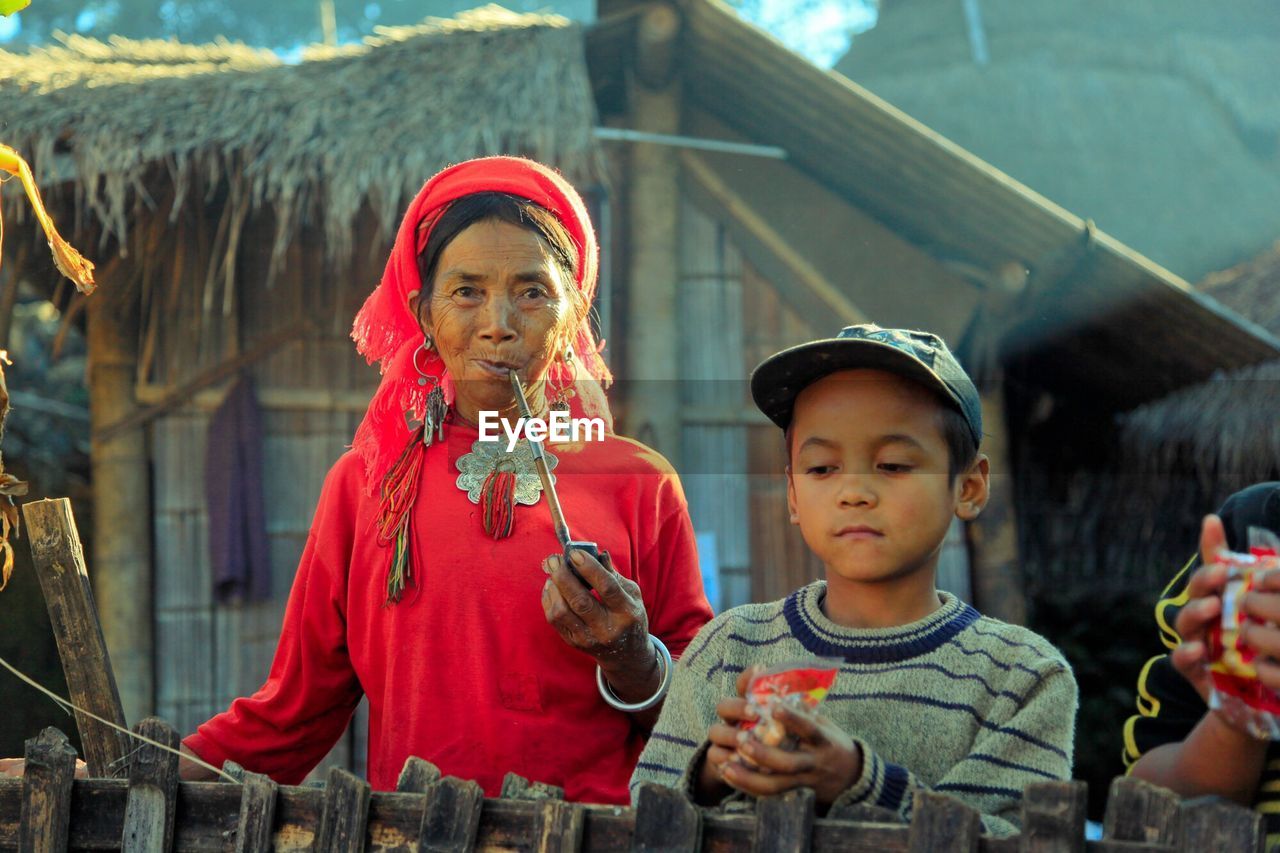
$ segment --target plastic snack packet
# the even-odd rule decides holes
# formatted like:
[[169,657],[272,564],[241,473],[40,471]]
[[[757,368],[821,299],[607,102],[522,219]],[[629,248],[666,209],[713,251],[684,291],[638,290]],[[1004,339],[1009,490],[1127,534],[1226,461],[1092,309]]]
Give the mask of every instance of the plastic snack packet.
[[1262,684],[1253,663],[1257,652],[1241,640],[1239,633],[1246,622],[1262,623],[1242,611],[1243,596],[1252,589],[1265,571],[1280,569],[1280,538],[1265,528],[1250,527],[1248,532],[1249,554],[1225,552],[1217,560],[1229,567],[1228,579],[1222,595],[1221,622],[1210,630],[1207,643],[1212,687],[1208,705],[1257,738],[1267,740],[1280,739],[1280,694]]
[[[818,706],[829,691],[839,672],[839,660],[815,658],[776,665],[754,676],[748,685],[745,697],[749,706],[757,715],[757,719],[741,721],[740,728],[765,744],[787,748],[795,748],[794,739],[789,736],[781,722],[773,718],[774,709],[784,706],[813,710]],[[740,756],[745,763],[752,764],[745,756]]]

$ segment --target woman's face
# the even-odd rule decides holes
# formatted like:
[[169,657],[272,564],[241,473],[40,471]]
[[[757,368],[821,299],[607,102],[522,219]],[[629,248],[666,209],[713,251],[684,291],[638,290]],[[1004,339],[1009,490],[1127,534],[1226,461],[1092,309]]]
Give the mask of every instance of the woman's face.
[[456,385],[455,409],[462,417],[476,424],[480,411],[508,409],[514,401],[507,370],[515,368],[526,384],[540,380],[567,340],[573,313],[568,288],[574,287],[537,233],[499,220],[483,220],[463,229],[441,250],[422,321],[424,332],[432,336],[437,350]]

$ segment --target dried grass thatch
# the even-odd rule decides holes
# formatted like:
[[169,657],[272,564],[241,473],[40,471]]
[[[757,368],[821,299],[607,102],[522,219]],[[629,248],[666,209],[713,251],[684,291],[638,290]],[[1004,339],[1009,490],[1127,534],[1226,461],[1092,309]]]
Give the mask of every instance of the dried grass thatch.
[[[1217,377],[1126,413],[1119,421],[1119,458],[1136,494],[1152,495],[1153,509],[1163,513],[1166,522],[1179,515],[1193,518],[1216,507],[1228,494],[1255,482],[1280,478],[1280,360],[1218,375]],[[1206,277],[1197,288],[1274,333],[1280,332],[1280,242],[1255,260]]]
[[975,63],[962,6],[949,0],[884,0],[878,26],[859,37],[836,69],[990,163],[1076,213],[1092,218],[1104,231],[1190,281],[1260,252],[1280,231],[1280,173],[1274,165],[1280,130],[1280,101],[1274,94],[1274,75],[1262,73],[1280,52],[1280,16],[1268,0],[1236,0],[1229,15],[1198,0],[1077,0],[984,0],[981,11],[990,64]]
[[[1095,588],[1147,594],[1160,588],[1192,552],[1202,516],[1217,507],[1230,493],[1258,481],[1280,478],[1280,362],[1274,361],[1219,375],[1114,418],[1086,408],[1037,424],[1034,419],[1022,422],[1015,444],[1020,543],[1028,590],[1040,598],[1051,598],[1065,589]],[[1197,287],[1237,313],[1274,333],[1280,332],[1280,248],[1279,244],[1253,261],[1207,277]],[[1023,411],[1030,411],[1034,401],[1024,401]]]
[[[270,206],[275,223],[271,273],[279,272],[288,244],[304,222],[315,221],[324,233],[326,257],[341,265],[353,253],[352,221],[364,207],[377,219],[379,237],[389,241],[404,205],[427,177],[446,164],[486,153],[520,153],[557,165],[573,182],[590,183],[604,174],[592,131],[596,115],[583,55],[581,28],[558,16],[517,14],[490,5],[447,20],[429,19],[419,26],[383,29],[360,46],[310,49],[298,65],[286,65],[269,52],[227,43],[199,45],[117,39],[104,43],[75,36],[63,37],[61,45],[20,54],[0,52],[0,137],[29,156],[43,185],[74,179],[79,206],[96,214],[105,235],[124,247],[135,200],[149,201],[158,188],[143,185],[147,170],[165,166],[172,182],[174,219],[192,187],[227,190],[230,232],[246,223],[248,211]],[[66,150],[75,174],[64,174],[55,154]],[[235,251],[236,234],[225,234],[227,252]]]

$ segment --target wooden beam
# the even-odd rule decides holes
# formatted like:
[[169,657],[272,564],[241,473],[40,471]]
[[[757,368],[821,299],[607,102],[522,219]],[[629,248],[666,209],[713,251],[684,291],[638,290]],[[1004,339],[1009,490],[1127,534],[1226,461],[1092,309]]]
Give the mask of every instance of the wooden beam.
[[127,717],[139,720],[152,712],[154,700],[150,460],[145,435],[137,428],[104,435],[105,426],[128,419],[137,409],[132,393],[138,371],[139,303],[137,288],[125,286],[128,276],[120,275],[113,282],[104,275],[98,279],[103,285],[87,303],[88,361],[93,508],[94,590],[102,631],[117,666],[120,701]]
[[979,517],[967,526],[972,556],[971,572],[975,606],[985,614],[1015,624],[1026,625],[1027,606],[1019,563],[1017,521],[1014,499],[1013,467],[1008,444],[1002,373],[997,372],[983,383],[986,389],[980,396],[984,431],[981,450],[990,460],[989,500]]
[[[27,502],[22,508],[35,569],[44,596],[67,682],[70,702],[123,728],[126,720],[91,589],[83,551],[68,498]],[[128,750],[126,735],[77,711],[76,719],[89,772],[92,776],[111,777],[119,769]]]
[[[759,800],[756,815],[702,812],[700,849],[739,853],[755,850],[831,853],[866,849],[891,853],[918,849],[1010,853],[1020,850],[1086,849],[1109,853],[1170,853],[1169,843],[1112,840],[1084,843],[1081,783],[1063,781],[1031,786],[1023,801],[1032,803],[1022,835],[999,838],[977,834],[975,816],[940,797],[920,801],[910,826],[814,817],[812,791],[801,789]],[[636,849],[674,853],[692,848],[697,822],[686,812],[679,837],[657,831],[659,827],[639,825],[645,811],[617,806],[586,806],[553,801],[479,800],[479,786],[449,777],[431,785],[432,790],[453,784],[472,792],[463,815],[450,806],[434,809],[431,793],[372,792],[359,831],[348,836],[352,850],[387,851],[415,849],[439,851],[534,849],[579,849],[587,853]],[[231,848],[243,797],[239,784],[185,782],[178,785],[174,850],[220,850]],[[1190,801],[1170,816],[1179,851],[1262,849],[1261,817],[1255,812],[1224,801]],[[129,787],[123,780],[90,779],[73,782],[74,802],[66,848],[76,850],[119,850]],[[333,810],[334,792],[315,788],[280,786],[270,836],[275,850],[317,849],[325,813]],[[0,777],[0,850],[19,849],[24,780]],[[956,830],[949,838],[943,830],[947,824]],[[424,821],[424,810],[435,815]]]
[[639,19],[637,33],[637,51],[635,69],[640,83],[651,89],[663,89],[671,83],[676,67],[675,59],[681,26],[681,15],[667,4],[654,4],[645,9]]
[[702,157],[689,151],[682,151],[680,157],[685,171],[739,227],[766,249],[795,279],[809,295],[830,311],[845,325],[871,322],[866,314],[835,286],[726,183]]
[[[668,146],[639,142],[630,145],[627,194],[627,328],[625,346],[626,368],[621,424],[624,431],[662,453],[679,469],[680,438],[679,395],[675,392],[680,378],[678,337],[679,165],[675,150]],[[681,113],[679,77],[662,89],[652,89],[636,81],[630,88],[631,124],[637,130],[667,135],[679,133]]]
[[106,442],[137,428],[178,407],[190,399],[198,392],[229,378],[239,371],[246,368],[268,356],[286,344],[304,336],[310,329],[308,325],[291,323],[260,339],[253,347],[209,368],[170,391],[160,400],[144,408],[133,410],[126,415],[95,430],[93,437],[95,441]]
[[[255,390],[258,404],[263,410],[297,411],[337,411],[363,414],[367,409],[372,395],[372,387],[366,391],[353,391],[317,388],[260,387]],[[206,412],[216,409],[224,400],[228,385],[203,390],[187,396],[180,405]],[[136,399],[145,405],[164,404],[176,395],[173,387],[148,383],[135,386]]]

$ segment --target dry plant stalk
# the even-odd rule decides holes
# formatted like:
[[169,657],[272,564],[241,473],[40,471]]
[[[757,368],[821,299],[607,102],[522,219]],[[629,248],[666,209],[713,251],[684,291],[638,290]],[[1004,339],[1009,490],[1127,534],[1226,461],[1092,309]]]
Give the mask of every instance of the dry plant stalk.
[[[94,266],[59,235],[42,202],[29,166],[15,150],[0,143],[0,172],[19,177],[49,242],[55,264],[61,273],[75,283],[79,291],[86,294],[91,293],[95,287],[92,271]],[[29,484],[4,471],[3,458],[0,454],[0,555],[0,590],[4,589],[12,574],[15,552],[8,538],[20,535],[18,510],[12,498],[27,494]],[[0,368],[0,438],[9,408],[9,398],[2,365]],[[0,214],[0,259],[3,246],[3,218]],[[0,363],[9,364],[7,353],[0,349]]]
[[[18,479],[12,474],[4,471],[3,459],[0,455],[0,504],[0,591],[5,588],[12,573],[14,561],[13,547],[9,540],[11,534],[16,537],[20,534],[18,509],[13,500],[17,496],[27,495],[28,484]],[[4,422],[9,410],[9,397],[4,375],[3,367],[0,367],[0,436],[2,438]],[[8,353],[0,349],[0,363],[9,364]]]
[[[19,178],[48,240],[55,264],[60,272],[74,283],[79,291],[86,294],[91,293],[95,286],[93,275],[94,264],[86,259],[59,235],[42,202],[30,168],[17,151],[4,144],[0,144],[0,171]],[[3,220],[0,214],[0,255],[3,247]]]

